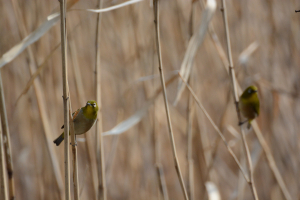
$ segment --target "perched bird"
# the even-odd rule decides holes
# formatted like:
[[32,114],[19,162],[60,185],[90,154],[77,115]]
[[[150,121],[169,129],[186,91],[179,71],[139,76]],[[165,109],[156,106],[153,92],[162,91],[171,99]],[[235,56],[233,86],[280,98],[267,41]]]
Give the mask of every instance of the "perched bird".
[[240,97],[239,104],[239,108],[242,114],[247,120],[239,124],[241,125],[246,122],[248,122],[248,130],[251,126],[251,121],[256,118],[259,114],[260,108],[260,104],[257,92],[258,92],[258,90],[256,86],[249,86],[243,93]]
[[[97,113],[99,109],[97,104],[96,101],[92,100],[91,100],[86,103],[85,107],[83,107],[80,109],[79,109],[72,114],[73,118],[75,135],[78,135],[86,133],[94,124],[96,121],[97,117]],[[54,143],[58,146],[64,139],[64,131],[58,138],[54,140]],[[64,128],[64,124],[61,128],[62,129]]]

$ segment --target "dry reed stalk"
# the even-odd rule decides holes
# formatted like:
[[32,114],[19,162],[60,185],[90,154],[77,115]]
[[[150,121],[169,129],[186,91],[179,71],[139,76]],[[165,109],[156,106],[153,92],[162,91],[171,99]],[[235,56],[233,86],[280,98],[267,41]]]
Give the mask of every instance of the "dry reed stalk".
[[[237,115],[239,123],[239,124],[242,122],[241,115],[238,105],[239,100],[236,83],[235,76],[235,71],[234,71],[232,58],[231,51],[231,47],[229,31],[229,27],[228,25],[226,5],[224,0],[222,0],[222,6],[221,10],[223,15],[223,20],[225,28],[226,37],[227,45],[227,49],[229,64],[229,74],[231,78],[233,90],[234,101],[236,108]],[[249,181],[248,183],[251,189],[254,199],[257,200],[259,199],[257,193],[256,187],[255,186],[253,173],[251,157],[250,151],[247,144],[245,134],[243,129],[241,125],[241,132],[244,149],[246,153],[247,158],[247,162],[249,173]]]
[[[2,135],[2,131],[0,129],[0,199],[7,200],[8,200],[7,186],[6,179],[5,163],[4,152],[4,144]],[[1,90],[2,90],[2,86],[0,89]],[[1,77],[1,72],[0,75]]]
[[70,185],[69,154],[69,100],[69,90],[68,86],[67,61],[67,50],[66,45],[67,41],[66,34],[66,1],[64,0],[59,0],[60,4],[61,27],[61,41],[62,63],[62,68],[63,90],[63,96],[64,118],[64,147],[65,169],[65,200],[69,200],[70,198]]
[[[53,171],[55,178],[55,183],[57,187],[57,191],[58,193],[59,199],[62,199],[63,194],[63,188],[62,179],[57,159],[56,155],[54,152],[53,144],[51,138],[52,133],[49,122],[50,121],[47,115],[43,90],[41,89],[41,85],[42,85],[39,79],[37,79],[33,81],[33,83],[34,89],[38,105],[39,112],[42,122],[44,130],[44,137],[46,145],[47,148],[46,148],[50,158]],[[24,19],[21,14],[20,7],[17,2],[18,1],[14,0],[12,2],[15,14],[17,19],[19,30],[21,37],[25,37],[27,35],[27,31],[25,26]],[[33,75],[37,65],[36,61],[34,58],[34,54],[32,49],[31,46],[27,46],[27,51],[29,59],[29,68],[31,76]]]
[[[156,105],[154,100],[153,105],[153,136],[154,156],[155,166],[157,174],[157,179],[160,193],[162,194],[164,200],[169,200],[169,196],[168,191],[166,186],[166,182],[164,172],[163,167],[161,163],[161,148],[159,136],[159,132],[156,129],[157,126],[155,125],[157,124],[155,118],[156,120],[155,114],[156,116]],[[153,89],[154,87],[154,80],[153,82]]]
[[70,129],[71,141],[72,149],[73,167],[73,178],[74,194],[74,198],[75,200],[79,200],[79,186],[78,177],[78,173],[77,150],[76,135],[75,137],[74,124],[72,114],[71,104],[71,100],[69,98],[69,119]]
[[[70,129],[71,141],[72,149],[73,167],[73,177],[74,195],[74,199],[77,200],[79,199],[79,189],[78,172],[78,167],[77,145],[75,133],[74,128],[74,126],[72,114],[71,99],[69,101],[69,119]],[[72,58],[74,59],[74,55]]]
[[[189,95],[188,100],[188,117],[187,122],[188,120],[187,133],[188,138],[187,141],[187,151],[188,169],[188,192],[190,200],[191,200],[195,199],[194,194],[195,196],[194,187],[194,169],[193,150],[193,131],[192,129],[193,125],[194,113],[195,107],[193,103],[191,95]],[[189,81],[192,82],[191,79],[193,77],[190,77]]]
[[[168,191],[166,185],[166,181],[165,179],[163,167],[161,163],[161,147],[160,142],[159,133],[157,130],[157,121],[155,115],[156,117],[156,101],[154,101],[153,104],[153,110],[152,114],[153,118],[153,124],[152,128],[153,134],[153,139],[154,159],[154,163],[156,170],[158,186],[159,189],[158,194],[158,199],[160,199],[160,192],[162,195],[164,200],[169,200],[169,196]],[[154,74],[156,66],[155,65],[155,43],[153,43],[153,52],[152,73],[150,74]],[[155,93],[155,81],[153,78],[152,85],[152,93]]]
[[[101,13],[97,13],[96,35],[96,54],[95,75],[95,87],[96,99],[99,109],[98,119],[96,123],[96,154],[97,158],[98,186],[98,200],[106,200],[107,198],[106,184],[105,177],[105,162],[104,153],[103,138],[102,134],[103,130],[102,123],[102,110],[101,89],[101,81],[100,50],[100,46],[101,26],[101,22],[102,20]],[[98,8],[101,9],[103,1],[102,0],[98,0]]]
[[[192,124],[194,117],[194,109],[195,109],[191,95],[190,93],[188,96],[188,110],[187,114],[188,118],[187,119],[188,123],[187,128],[187,137],[188,135],[187,144],[187,150],[188,170],[188,183],[187,190],[189,197],[190,200],[194,200],[195,199],[194,195],[194,166],[193,168],[194,163],[193,158],[193,154],[192,150],[193,148],[192,144],[193,140]],[[192,37],[193,33],[193,24],[194,2],[192,2],[190,15],[189,24],[189,39]],[[191,83],[193,79],[190,75],[189,82],[190,83]],[[193,70],[194,69],[191,69],[191,75]]]
[[[160,142],[159,135],[158,131],[156,130],[157,126],[156,115],[156,103],[154,100],[153,104],[152,115],[153,122],[152,129],[153,139],[154,161],[154,165],[156,169],[158,188],[158,199],[160,200],[160,194],[162,194],[164,200],[169,200],[168,190],[165,186],[165,179],[162,165],[160,160],[161,160]],[[152,70],[151,74],[154,74],[156,69],[155,62],[155,43],[153,42],[152,51],[153,49],[152,60]],[[155,91],[155,82],[154,78],[151,82],[151,87],[152,91],[150,92],[154,93]],[[150,6],[153,7],[153,2],[150,2]],[[155,38],[155,35],[154,37],[153,41]]]
[[[78,99],[80,104],[84,104],[85,102],[84,96],[86,98],[85,93],[83,88],[83,84],[78,63],[77,49],[73,39],[69,39],[68,42],[70,48],[70,52],[73,66],[74,70],[73,69],[74,72],[76,87]],[[94,199],[96,199],[96,195],[97,191],[96,186],[96,172],[95,165],[93,165],[93,159],[95,156],[93,149],[94,150],[89,134],[84,134],[85,140],[85,144],[87,152],[87,156],[88,162],[91,168],[90,173],[92,179],[92,183],[94,191],[94,195],[95,195]]]
[[[244,180],[242,176],[241,177],[241,173],[239,173],[239,176],[237,186],[237,200],[243,200],[244,198],[245,189],[245,185],[246,185]],[[246,162],[245,153],[243,147],[243,145],[239,144],[238,147],[240,151],[240,152],[244,152],[240,154],[240,160],[242,164],[243,167],[246,167]]]
[[[200,176],[199,178],[200,186],[199,190],[203,199],[206,199],[209,193],[207,187],[206,189],[206,185],[208,181],[209,180],[207,175],[208,169],[208,162],[210,158],[210,156],[209,155],[205,155],[205,150],[204,146],[211,146],[210,142],[207,137],[207,135],[204,136],[205,132],[206,131],[201,131],[203,130],[201,126],[205,123],[203,117],[203,116],[199,115],[203,113],[201,113],[195,113],[198,115],[195,115],[197,119],[198,123],[195,124],[196,128],[196,129],[195,133],[199,133],[194,135],[197,137],[195,138],[196,142],[195,147],[196,145],[196,154],[198,161],[198,172]],[[190,94],[192,99],[193,98],[191,94]],[[193,102],[194,104],[194,99]]]
[[14,200],[15,198],[14,180],[13,173],[12,153],[11,150],[10,138],[8,125],[6,109],[5,104],[4,93],[2,81],[1,70],[0,73],[0,108],[1,120],[1,124],[3,136],[4,151],[6,160],[6,166],[8,175],[9,191],[9,198],[10,200]]
[[169,108],[167,98],[165,82],[164,78],[162,61],[161,54],[160,40],[159,29],[159,2],[158,0],[154,0],[154,21],[156,33],[156,44],[158,57],[159,65],[159,69],[161,81],[161,83],[163,90],[164,101],[165,105],[165,109],[167,117],[168,124],[169,134],[171,140],[173,157],[174,157],[175,167],[180,183],[185,199],[185,200],[189,200],[187,193],[184,183],[178,160],[173,133],[169,111]]
[[5,163],[3,142],[2,135],[2,131],[0,134],[0,199],[7,200],[8,200],[7,185],[6,180]]
[[164,174],[163,167],[160,163],[157,163],[156,166],[157,174],[159,175],[157,175],[159,179],[159,186],[164,200],[169,200],[168,190],[167,189],[166,182]]
[[[188,187],[187,187],[189,198],[190,200],[194,200],[194,169],[193,164],[194,166],[193,155],[193,150],[192,152],[193,146],[192,147],[193,137],[192,124],[194,117],[194,113],[195,107],[193,103],[191,95],[189,95],[188,100],[188,117],[187,122],[188,120],[187,133],[188,138],[187,141],[187,151],[188,169]],[[191,76],[189,80],[191,83],[192,76]]]
[[180,76],[183,81],[183,83],[185,83],[190,92],[193,96],[197,104],[203,112],[207,118],[208,119],[215,130],[219,135],[223,141],[228,150],[230,154],[233,158],[238,166],[240,170],[243,174],[244,177],[247,182],[249,182],[249,180],[241,165],[239,161],[226,140],[224,136],[220,130],[217,126],[213,121],[201,103],[198,99],[196,95],[190,86],[184,80],[181,76]]

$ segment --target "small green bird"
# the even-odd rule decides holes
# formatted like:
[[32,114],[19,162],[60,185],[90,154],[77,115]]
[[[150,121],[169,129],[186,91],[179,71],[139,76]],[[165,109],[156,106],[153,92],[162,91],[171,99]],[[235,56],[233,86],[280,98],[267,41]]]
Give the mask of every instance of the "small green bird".
[[[86,133],[89,129],[93,126],[97,119],[97,113],[99,109],[97,104],[96,101],[92,100],[91,100],[86,103],[85,107],[83,107],[80,109],[79,109],[72,114],[73,118],[75,135],[78,135]],[[53,141],[58,147],[60,144],[64,139],[64,131],[58,138]],[[62,129],[64,128],[64,124],[61,128]]]
[[240,97],[239,104],[239,108],[242,114],[247,120],[239,124],[241,125],[246,122],[248,122],[248,130],[251,126],[251,121],[256,118],[259,114],[260,110],[260,104],[257,92],[258,92],[258,90],[256,86],[249,86],[243,93]]

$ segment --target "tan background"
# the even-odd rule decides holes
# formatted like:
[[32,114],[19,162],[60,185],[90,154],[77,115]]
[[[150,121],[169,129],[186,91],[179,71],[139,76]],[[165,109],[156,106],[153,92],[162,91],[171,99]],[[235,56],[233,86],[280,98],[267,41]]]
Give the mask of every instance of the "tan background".
[[[252,84],[258,85],[261,104],[261,114],[257,121],[271,150],[281,174],[293,199],[299,199],[299,128],[300,112],[299,87],[300,13],[294,13],[300,6],[299,1],[265,0],[227,0],[228,16],[234,65],[237,73],[237,79],[243,89]],[[109,130],[144,106],[160,83],[159,78],[142,82],[137,80],[142,77],[158,73],[158,64],[155,49],[153,11],[148,0],[140,3],[103,14],[101,32],[101,64],[103,119],[103,131]],[[160,198],[154,159],[153,128],[159,136],[161,160],[163,167],[170,200],[184,199],[174,167],[162,95],[155,102],[155,117],[152,106],[140,123],[121,135],[104,137],[108,199],[136,200]],[[30,78],[28,54],[25,50],[21,55],[1,69],[10,131],[14,169],[16,199],[58,199],[56,188],[44,137],[44,132],[33,87],[20,100],[15,107],[16,101]],[[230,80],[211,38],[208,34],[197,52],[192,75],[193,81],[192,86],[212,118],[224,133],[238,157],[243,157],[240,140],[229,131],[232,127],[239,131],[232,95]],[[96,14],[85,12],[74,11],[67,14],[69,42],[75,45],[77,56],[71,55],[68,48],[69,83],[73,110],[83,106],[87,100],[95,98],[94,88],[95,40]],[[192,4],[190,0],[162,0],[160,10],[160,22],[162,57],[166,79],[170,77],[171,72],[179,69],[189,40],[189,23]],[[63,122],[61,59],[60,47],[47,62],[39,77],[52,134],[51,140],[55,139],[61,132],[60,128]],[[195,199],[203,199],[203,177],[206,173],[203,155],[209,158],[216,142],[217,134],[204,116],[199,108],[195,107],[196,117],[193,121],[193,146]],[[239,170],[222,142],[220,141],[210,179],[217,187],[223,199],[236,199],[239,181]],[[187,105],[189,92],[185,91],[177,107],[171,105],[175,98],[177,89],[177,80],[168,89],[168,95],[178,156],[184,179],[187,185]],[[251,130],[247,137],[251,152],[257,162],[254,177],[260,199],[273,200],[283,199],[276,181],[268,165],[264,154],[258,155],[259,143]],[[14,10],[10,0],[0,0],[0,55],[2,55],[21,40]],[[58,5],[58,1],[18,0],[23,21],[19,22],[24,24],[28,32],[35,30]],[[84,142],[78,142],[79,182],[82,199],[94,199],[90,170],[91,165],[96,166],[94,157],[91,164],[87,159],[87,152]],[[59,22],[39,40],[31,46],[37,63],[41,64],[60,41],[60,27]],[[224,50],[226,50],[225,33],[219,0],[213,24]],[[84,102],[80,102],[76,88],[72,58],[78,61],[85,91]],[[238,63],[239,54],[255,41],[259,46],[244,67]],[[197,31],[203,10],[198,1],[194,5],[194,27]],[[80,0],[73,8],[95,8],[97,2]],[[63,144],[55,149],[63,179]],[[113,1],[105,0],[103,6],[107,7],[124,2],[119,0]],[[243,199],[253,199],[249,187],[246,185]],[[88,132],[90,139],[95,138],[94,128]]]

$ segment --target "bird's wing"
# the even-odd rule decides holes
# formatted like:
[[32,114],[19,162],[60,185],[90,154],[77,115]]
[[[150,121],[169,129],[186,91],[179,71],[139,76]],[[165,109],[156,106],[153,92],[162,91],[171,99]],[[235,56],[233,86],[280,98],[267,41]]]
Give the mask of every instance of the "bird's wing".
[[75,119],[78,114],[80,110],[79,108],[77,111],[73,112],[73,115],[72,113],[73,121]]
[[[74,120],[78,114],[80,110],[79,108],[77,111],[76,109],[76,111],[72,113],[73,120],[74,122]],[[61,129],[65,128],[64,127],[64,125],[62,125]]]

